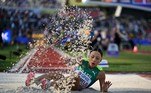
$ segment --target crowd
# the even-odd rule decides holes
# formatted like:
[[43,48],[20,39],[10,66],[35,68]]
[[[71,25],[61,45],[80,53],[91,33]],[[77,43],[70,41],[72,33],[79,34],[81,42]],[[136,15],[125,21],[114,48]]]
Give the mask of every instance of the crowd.
[[[1,18],[0,25],[1,23],[0,28],[0,33],[1,35],[3,31],[4,33],[4,31],[10,29],[8,30],[12,31],[12,40],[15,40],[16,37],[21,36],[25,36],[30,38],[32,37],[32,33],[35,32],[37,33],[43,30],[48,23],[49,25],[50,18],[49,20],[50,15],[48,14],[43,14],[36,12],[35,12],[31,10],[20,10],[10,9],[6,9],[0,8],[0,20]],[[2,43],[2,38],[1,41]]]
[[[83,44],[83,43],[84,39],[82,35],[83,35],[80,31],[80,29],[85,29],[90,31],[88,38],[91,42],[90,45],[94,47],[96,46],[100,46],[103,50],[106,50],[110,42],[111,43],[116,43],[121,49],[121,43],[122,45],[124,41],[125,42],[130,46],[128,47],[132,49],[136,43],[135,43],[133,39],[137,39],[135,38],[142,39],[151,40],[150,29],[150,25],[149,21],[144,18],[135,18],[134,16],[130,15],[123,15],[120,17],[116,18],[112,16],[113,17],[110,17],[106,16],[104,12],[99,10],[99,8],[83,8],[69,7],[64,10],[59,11],[56,15],[50,14],[43,14],[39,12],[32,10],[20,10],[10,9],[0,8],[0,20],[1,18],[0,25],[0,35],[4,30],[9,29],[13,32],[13,36],[12,37],[14,41],[17,36],[26,36],[31,38],[32,34],[32,33],[36,33],[41,32],[45,30],[46,37],[50,38],[50,42],[55,41],[57,45],[58,44],[65,46],[66,50],[69,47],[73,47],[72,44],[76,42],[80,42],[80,43],[77,44]],[[10,2],[6,0],[6,2],[4,3]],[[0,39],[1,43],[3,39]],[[83,41],[81,42],[80,41],[81,38]],[[50,0],[51,2],[55,0]],[[89,28],[84,28],[87,26]],[[29,0],[26,0],[23,2],[27,1]],[[80,36],[79,34],[81,34],[81,37]]]
[[[53,15],[48,13],[47,9],[55,10],[61,7],[62,7],[62,2],[64,1],[58,0],[0,0],[0,7],[1,5],[0,12],[0,20],[1,18],[0,25],[0,46],[3,46],[3,43],[5,43],[5,41],[1,39],[7,38],[6,37],[6,30],[10,31],[12,35],[13,36],[9,37],[10,39],[10,40],[14,42],[16,39],[18,37],[22,37],[22,36],[26,38],[26,37],[31,38],[33,33],[39,33],[44,30],[45,26],[49,24],[51,19]],[[18,41],[19,40],[20,38],[17,39]],[[10,41],[9,43],[11,43]]]
[[[144,40],[151,41],[150,34],[151,34],[150,30],[151,30],[150,26],[151,24],[149,21],[144,18],[135,18],[135,16],[129,15],[123,15],[117,18],[113,17],[106,17],[105,19],[101,20],[100,19],[104,18],[104,16],[100,16],[94,21],[94,25],[93,23],[95,29],[92,32],[92,41],[93,41],[92,45],[94,46],[95,44],[97,45],[101,45],[104,50],[106,50],[108,46],[109,43],[116,43],[119,47],[120,49],[122,46],[122,44],[127,43],[127,48],[133,49],[133,48],[137,43],[134,39]],[[99,38],[101,39],[98,39]]]
[[31,8],[59,8],[57,7],[61,6],[61,5],[60,1],[62,0],[58,1],[60,0],[1,0],[0,2],[1,6],[10,7],[19,8],[17,7]]
[[[83,26],[84,21],[87,21],[89,18],[85,12],[84,14],[84,10],[78,9],[80,10],[75,11],[76,8],[72,7],[73,8],[68,8],[65,10],[58,11],[60,12],[56,14],[48,14],[37,12],[30,10],[21,10],[9,9],[1,8],[0,11],[0,18],[2,19],[0,22],[0,31],[1,33],[8,29],[12,31],[13,35],[12,37],[12,41],[15,41],[16,37],[21,36],[25,36],[31,38],[33,33],[43,33],[43,32],[47,34],[46,37],[47,37],[51,40],[49,41],[56,41],[56,46],[58,43],[63,44],[63,40],[68,38],[73,39],[69,41],[77,40],[77,37],[73,35],[79,34],[77,33],[78,29],[83,28],[84,24]],[[79,15],[79,13],[82,14],[82,13],[85,15]],[[70,12],[73,10],[75,12]],[[2,40],[1,38],[1,42],[2,44]],[[44,30],[45,28],[45,32]]]

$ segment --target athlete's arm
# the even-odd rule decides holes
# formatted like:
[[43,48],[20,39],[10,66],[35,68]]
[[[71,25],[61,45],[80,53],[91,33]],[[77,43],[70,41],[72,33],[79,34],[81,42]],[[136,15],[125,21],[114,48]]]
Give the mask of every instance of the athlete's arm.
[[101,71],[98,75],[98,79],[100,84],[100,91],[103,92],[107,92],[109,88],[112,84],[110,81],[105,81],[106,76],[105,78],[105,72]]
[[103,92],[103,85],[105,82],[105,73],[106,72],[102,71],[98,74],[97,80],[98,78],[100,86],[100,91]]

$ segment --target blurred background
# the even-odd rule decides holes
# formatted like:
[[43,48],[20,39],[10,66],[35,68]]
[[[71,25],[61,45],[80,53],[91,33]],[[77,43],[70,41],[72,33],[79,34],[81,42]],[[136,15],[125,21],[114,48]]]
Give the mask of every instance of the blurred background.
[[[93,25],[88,33],[90,42],[91,43],[87,44],[93,47],[98,47],[102,49],[104,53],[104,59],[108,60],[109,67],[105,68],[104,67],[105,71],[110,72],[151,72],[151,12],[151,0],[0,0],[0,72],[7,71],[15,64],[19,61],[22,56],[26,55],[27,51],[29,51],[29,43],[35,40],[43,40],[45,36],[49,33],[50,37],[53,32],[51,30],[55,31],[57,30],[53,23],[58,24],[55,18],[57,16],[59,9],[63,9],[66,6],[70,8],[78,7],[79,8],[86,11],[86,13],[91,17],[92,21],[91,25]],[[79,10],[73,10],[77,15],[84,15],[77,12]],[[63,49],[69,49],[66,47],[70,47],[70,44],[66,44]],[[60,13],[60,16],[64,17],[64,13]],[[77,25],[74,30],[81,27]],[[81,25],[81,20],[77,22]],[[49,30],[45,30],[48,26]],[[56,22],[51,21],[55,19]],[[63,27],[61,30],[65,30]],[[67,21],[70,23],[72,21]],[[70,12],[72,12],[71,8]],[[69,43],[70,41],[65,43]]]

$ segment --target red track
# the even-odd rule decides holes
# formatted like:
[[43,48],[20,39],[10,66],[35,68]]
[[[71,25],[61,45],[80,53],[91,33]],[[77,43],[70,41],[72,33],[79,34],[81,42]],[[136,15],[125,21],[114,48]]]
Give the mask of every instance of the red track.
[[[31,59],[28,65],[27,64],[28,71],[35,71],[39,73],[44,73],[52,71],[65,70],[69,69],[69,67],[68,69],[65,63],[65,60],[63,58],[58,52],[51,48],[47,48],[47,49],[40,47],[33,57]],[[25,70],[23,70],[23,72],[28,72]]]

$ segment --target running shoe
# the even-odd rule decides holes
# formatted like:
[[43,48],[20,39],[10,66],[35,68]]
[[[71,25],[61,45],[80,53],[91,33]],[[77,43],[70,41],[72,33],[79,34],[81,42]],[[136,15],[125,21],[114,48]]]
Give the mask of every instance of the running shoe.
[[25,83],[26,86],[30,86],[35,76],[35,73],[34,72],[30,72],[27,76]]

